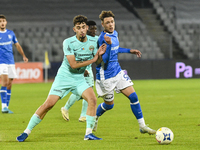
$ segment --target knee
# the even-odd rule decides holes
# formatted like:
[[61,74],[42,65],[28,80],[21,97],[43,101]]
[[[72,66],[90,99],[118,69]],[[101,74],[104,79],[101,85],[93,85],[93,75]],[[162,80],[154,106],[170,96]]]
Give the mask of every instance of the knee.
[[43,104],[42,104],[41,108],[42,106],[43,110],[48,111],[52,109],[54,105],[53,105],[50,103],[45,103]]
[[88,99],[88,105],[93,106],[91,107],[96,107],[97,100],[96,97],[92,97]]
[[7,89],[11,89],[12,85],[12,82],[9,82],[7,85]]
[[6,81],[3,82],[3,80],[1,86],[6,87],[8,87],[8,82]]
[[51,101],[50,98],[47,98],[47,99],[41,106],[43,110],[48,111],[52,109],[55,104],[54,101]]

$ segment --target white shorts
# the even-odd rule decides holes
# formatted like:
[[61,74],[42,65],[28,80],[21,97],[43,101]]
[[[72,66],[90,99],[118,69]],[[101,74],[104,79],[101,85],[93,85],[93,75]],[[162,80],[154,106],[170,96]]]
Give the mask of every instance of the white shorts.
[[15,69],[15,64],[0,64],[0,75],[8,75],[8,78],[17,78],[18,77]]
[[128,75],[124,73],[123,69],[122,71],[121,71],[114,77],[104,80],[96,80],[96,89],[98,96],[103,98],[104,100],[109,102],[113,100],[114,98],[114,91],[115,89],[116,93],[120,93],[121,91],[122,90],[128,87],[133,85],[133,83]]

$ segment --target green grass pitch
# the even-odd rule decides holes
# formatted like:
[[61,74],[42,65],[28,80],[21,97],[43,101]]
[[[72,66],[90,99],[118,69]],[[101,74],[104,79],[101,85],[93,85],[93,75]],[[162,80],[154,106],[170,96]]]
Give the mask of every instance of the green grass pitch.
[[[82,101],[77,102],[70,108],[70,121],[66,122],[61,116],[60,109],[66,102],[70,94],[58,102],[51,111],[49,111],[44,119],[39,125],[35,127],[30,135],[25,142],[17,142],[16,137],[24,131],[31,117],[38,107],[45,101],[52,83],[20,84],[14,84],[12,90],[11,102],[9,107],[15,114],[0,114],[0,150],[57,150],[65,149],[72,150],[127,150],[195,150],[200,149],[200,79],[170,79],[166,80],[133,80],[135,89],[139,98],[145,120],[150,127],[156,130],[161,127],[168,127],[174,132],[174,141],[168,145],[159,145],[156,140],[154,135],[142,134],[140,133],[137,121],[131,111],[128,99],[121,94],[115,94],[115,105],[113,109],[105,113],[99,120],[98,129],[95,134],[104,139],[101,141],[84,141],[85,127],[86,129],[85,123],[78,122],[81,109]],[[101,103],[102,99],[98,97],[97,104]]]

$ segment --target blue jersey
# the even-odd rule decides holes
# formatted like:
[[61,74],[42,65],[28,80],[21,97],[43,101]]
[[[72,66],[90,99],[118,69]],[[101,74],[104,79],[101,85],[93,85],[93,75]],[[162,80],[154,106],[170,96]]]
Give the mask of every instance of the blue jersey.
[[[117,31],[114,31],[112,34],[106,33],[103,30],[100,35],[98,41],[98,45],[100,46],[104,43],[108,44],[107,45],[107,48],[105,53],[102,56],[103,60],[101,64],[99,64],[96,68],[96,77],[99,81],[100,80],[106,79],[114,77],[122,70],[120,66],[118,61],[119,45],[118,35]],[[111,38],[112,44],[110,45],[105,42],[104,37],[105,34]]]
[[12,45],[14,42],[14,44],[18,42],[13,31],[5,29],[7,30],[4,31],[0,31],[0,64],[14,64],[14,60],[13,51]]

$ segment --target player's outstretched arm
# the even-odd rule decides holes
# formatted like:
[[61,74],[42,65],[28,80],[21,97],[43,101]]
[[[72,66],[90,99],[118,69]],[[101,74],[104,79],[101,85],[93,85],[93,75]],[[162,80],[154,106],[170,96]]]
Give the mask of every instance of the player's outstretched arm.
[[15,47],[16,47],[18,51],[21,55],[22,56],[25,63],[29,62],[28,61],[28,58],[26,57],[22,48],[20,44],[19,43],[15,43]]
[[137,55],[137,57],[141,57],[142,53],[138,50],[134,49],[132,49],[131,48],[130,53],[133,54]]

